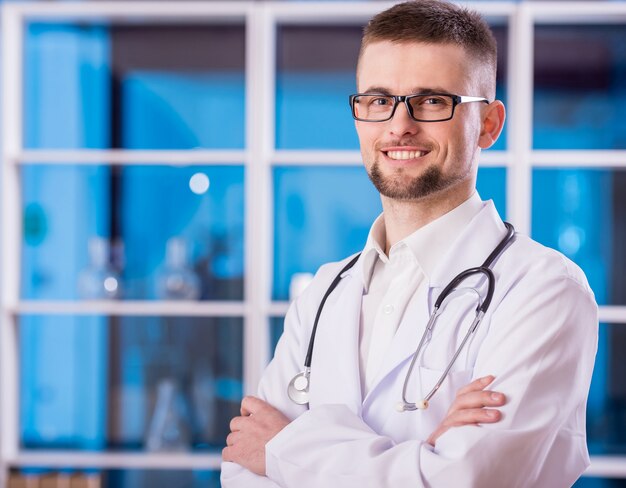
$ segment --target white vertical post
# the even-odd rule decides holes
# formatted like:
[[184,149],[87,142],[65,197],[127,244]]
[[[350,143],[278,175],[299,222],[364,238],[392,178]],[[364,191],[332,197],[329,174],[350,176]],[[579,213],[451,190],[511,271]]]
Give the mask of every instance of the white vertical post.
[[508,103],[510,108],[507,132],[510,158],[507,177],[507,210],[508,218],[520,233],[529,234],[531,230],[532,188],[531,179],[532,175],[531,158],[532,147],[533,103],[533,53],[534,41],[533,20],[527,5],[520,3],[512,15],[509,29],[508,74]]
[[274,28],[266,7],[259,3],[248,12],[246,30],[246,139],[247,149],[245,183],[246,212],[245,225],[245,300],[247,305],[244,326],[244,394],[254,394],[263,371],[269,360],[269,319],[268,314],[271,290],[272,242],[272,181],[270,156],[274,141],[274,105],[273,78],[275,41]]
[[4,460],[0,475],[0,485],[4,487],[7,481],[9,461],[15,458],[19,449],[19,350],[16,318],[10,311],[10,306],[16,304],[19,298],[20,280],[20,254],[22,239],[21,214],[22,203],[20,193],[19,168],[16,156],[22,148],[22,86],[23,81],[22,68],[22,18],[18,9],[9,4],[4,4],[2,14],[2,39],[3,53],[2,66],[4,83],[2,89],[2,206],[1,263],[2,267],[0,329],[0,459]]

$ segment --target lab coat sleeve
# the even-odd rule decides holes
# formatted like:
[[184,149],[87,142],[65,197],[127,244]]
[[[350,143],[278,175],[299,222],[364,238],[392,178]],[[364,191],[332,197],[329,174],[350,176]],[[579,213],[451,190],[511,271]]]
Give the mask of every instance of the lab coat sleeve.
[[588,288],[565,273],[546,278],[546,271],[538,264],[533,272],[517,278],[497,305],[491,320],[489,333],[481,347],[474,370],[474,378],[492,374],[497,378],[489,388],[506,394],[507,403],[502,409],[503,417],[499,423],[453,428],[439,438],[434,449],[419,439],[398,443],[373,431],[362,419],[341,405],[323,405],[304,413],[267,444],[267,476],[286,488],[313,488],[330,485],[334,488],[439,487],[541,487],[550,488],[570,486],[589,464],[585,444],[584,419],[586,401],[597,343],[597,307]]
[[[306,411],[306,407],[294,404],[287,396],[287,387],[294,373],[301,370],[304,359],[304,353],[301,339],[302,335],[299,308],[300,299],[291,304],[285,319],[284,332],[277,345],[274,358],[270,363],[264,373],[258,389],[258,396],[271,404],[292,420]],[[226,488],[277,488],[277,484],[266,477],[258,476],[239,465],[231,462],[223,462],[221,468],[221,487]],[[305,291],[302,298],[306,300],[307,291]]]

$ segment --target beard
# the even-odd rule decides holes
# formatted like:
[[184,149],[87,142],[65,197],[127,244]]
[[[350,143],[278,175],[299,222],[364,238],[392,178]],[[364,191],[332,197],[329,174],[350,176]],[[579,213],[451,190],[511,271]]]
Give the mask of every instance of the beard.
[[369,178],[381,195],[396,200],[414,200],[426,197],[450,186],[454,183],[454,178],[446,178],[438,167],[434,166],[430,166],[420,175],[415,177],[411,177],[405,174],[405,171],[400,168],[396,169],[392,175],[386,176],[382,174],[378,161],[375,161],[368,173]]

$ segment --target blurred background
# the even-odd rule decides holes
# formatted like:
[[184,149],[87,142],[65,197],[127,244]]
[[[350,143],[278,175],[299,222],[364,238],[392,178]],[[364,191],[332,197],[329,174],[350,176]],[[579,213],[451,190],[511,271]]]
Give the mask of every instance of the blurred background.
[[[211,2],[115,3],[46,1],[2,3],[2,243],[3,247],[0,424],[0,479],[56,477],[60,480],[80,476],[97,487],[219,487],[219,454],[243,393],[252,392],[273,352],[290,298],[322,263],[340,259],[363,248],[370,225],[381,210],[380,202],[362,167],[347,99],[355,90],[354,72],[362,27],[371,15],[389,5],[377,2],[324,3],[300,2]],[[567,3],[485,3],[472,4],[486,15],[499,42],[498,97],[508,106],[508,129],[494,148],[484,153],[477,186],[482,199],[493,199],[500,215],[540,242],[564,253],[584,269],[601,307],[600,343],[588,407],[588,441],[593,467],[576,487],[626,487],[626,360],[626,266],[626,10],[622,2]]]

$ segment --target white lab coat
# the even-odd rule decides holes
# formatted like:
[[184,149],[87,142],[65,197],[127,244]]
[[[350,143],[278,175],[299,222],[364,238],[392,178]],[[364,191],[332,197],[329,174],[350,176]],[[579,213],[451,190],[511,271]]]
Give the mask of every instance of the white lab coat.
[[[430,277],[429,285],[408,307],[370,393],[362,400],[358,367],[359,318],[363,288],[362,266],[357,262],[329,297],[319,323],[312,364],[309,408],[293,404],[287,396],[287,384],[302,369],[315,313],[328,285],[348,260],[323,266],[308,289],[291,305],[285,321],[285,332],[259,386],[259,395],[294,420],[266,445],[267,478],[259,477],[232,463],[222,463],[222,487],[227,488],[283,487],[288,488],[485,487],[539,487],[554,488],[570,486],[589,465],[585,429],[586,402],[597,344],[597,305],[581,269],[563,256],[520,234],[495,263],[496,286],[493,301],[481,325],[426,411],[396,412],[411,357],[417,345],[439,292],[459,271],[481,264],[506,233],[492,202],[485,202],[482,210],[462,232]],[[431,389],[456,349],[474,315],[475,294],[467,290],[448,303],[411,378],[407,400],[417,402]],[[497,378],[489,388],[504,393],[507,398],[499,423],[451,428],[437,440],[435,449],[424,442],[445,415],[458,389],[472,380],[490,374]],[[485,278],[475,277],[472,286],[484,291]]]

